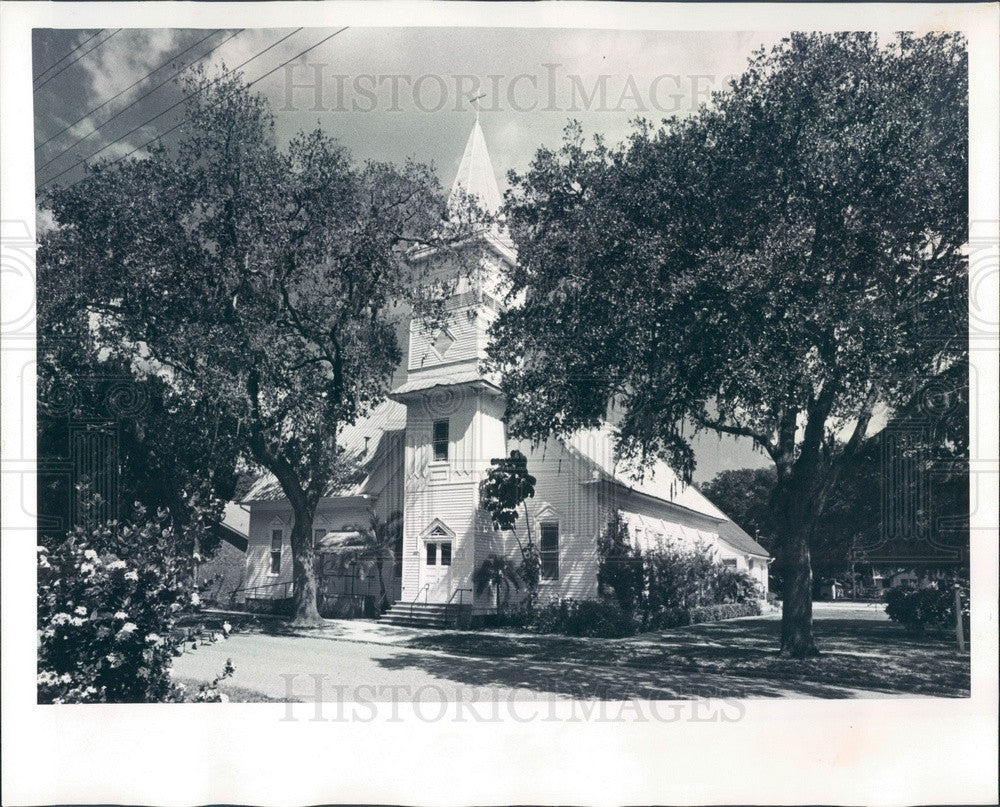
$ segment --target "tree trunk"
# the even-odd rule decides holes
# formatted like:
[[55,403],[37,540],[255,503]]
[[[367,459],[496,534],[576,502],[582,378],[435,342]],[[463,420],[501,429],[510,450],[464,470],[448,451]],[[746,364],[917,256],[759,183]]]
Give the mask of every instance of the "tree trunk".
[[380,595],[380,601],[377,609],[380,615],[384,611],[388,600],[388,595],[384,584],[383,569],[383,559],[381,554],[382,550],[379,546],[376,561],[376,569],[379,577]]
[[780,651],[783,656],[803,658],[819,655],[812,629],[812,572],[809,543],[816,522],[817,493],[815,482],[819,468],[819,457],[800,457],[794,464],[778,467],[778,481],[772,496],[771,506],[778,540],[779,561],[783,577],[782,620]]
[[784,570],[785,575],[780,648],[781,655],[796,658],[804,658],[819,655],[813,636],[812,623],[812,575],[808,536],[804,525],[793,525],[791,532],[783,536]]
[[315,565],[315,555],[312,536],[313,532],[314,508],[303,502],[293,501],[293,525],[291,535],[291,545],[293,560],[293,604],[292,625],[298,627],[312,627],[322,624],[323,620],[319,614],[317,601],[318,589]]

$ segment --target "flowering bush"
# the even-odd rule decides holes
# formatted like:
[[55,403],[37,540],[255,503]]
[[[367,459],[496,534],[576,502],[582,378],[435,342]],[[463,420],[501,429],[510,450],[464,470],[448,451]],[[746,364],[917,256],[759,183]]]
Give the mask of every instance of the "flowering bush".
[[194,702],[219,702],[224,703],[229,701],[229,697],[218,689],[221,681],[232,676],[235,671],[235,667],[232,663],[231,659],[227,659],[222,673],[218,676],[209,684],[201,684],[198,691],[191,700]]
[[181,699],[184,693],[171,682],[170,669],[175,646],[170,636],[179,615],[197,608],[197,594],[192,591],[193,557],[178,553],[176,536],[164,510],[149,519],[140,507],[132,524],[112,522],[74,530],[63,542],[50,547],[38,546],[38,699],[40,703],[119,702],[161,702]]

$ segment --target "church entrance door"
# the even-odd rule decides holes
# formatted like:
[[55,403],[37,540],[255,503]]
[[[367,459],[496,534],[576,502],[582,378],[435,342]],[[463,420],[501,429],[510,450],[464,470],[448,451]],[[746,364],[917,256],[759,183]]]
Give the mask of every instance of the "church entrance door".
[[449,539],[432,539],[424,541],[424,549],[422,561],[422,574],[421,587],[427,586],[427,602],[447,602],[450,592],[452,553],[453,542]]

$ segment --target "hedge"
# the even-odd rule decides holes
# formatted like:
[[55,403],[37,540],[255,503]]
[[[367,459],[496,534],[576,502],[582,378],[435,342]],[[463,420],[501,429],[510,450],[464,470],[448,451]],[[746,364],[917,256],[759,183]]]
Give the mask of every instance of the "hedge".
[[630,614],[622,610],[617,602],[611,600],[583,601],[565,599],[550,602],[532,610],[525,606],[512,609],[487,620],[487,626],[537,633],[554,633],[577,637],[622,638],[643,631],[653,631],[761,614],[760,601],[709,605],[687,609],[665,608],[651,614],[643,627],[641,613]]
[[663,609],[650,615],[646,630],[654,631],[689,625],[720,621],[745,616],[757,616],[761,614],[761,607],[759,601],[748,601],[750,602],[718,604],[686,609],[675,608],[671,609]]

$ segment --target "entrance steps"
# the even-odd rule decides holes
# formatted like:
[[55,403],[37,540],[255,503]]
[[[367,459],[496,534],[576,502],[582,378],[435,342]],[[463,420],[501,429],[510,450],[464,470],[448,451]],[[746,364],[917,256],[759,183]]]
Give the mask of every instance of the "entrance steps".
[[438,629],[454,628],[466,622],[471,612],[471,606],[455,604],[431,603],[416,603],[396,602],[379,620],[380,624]]

